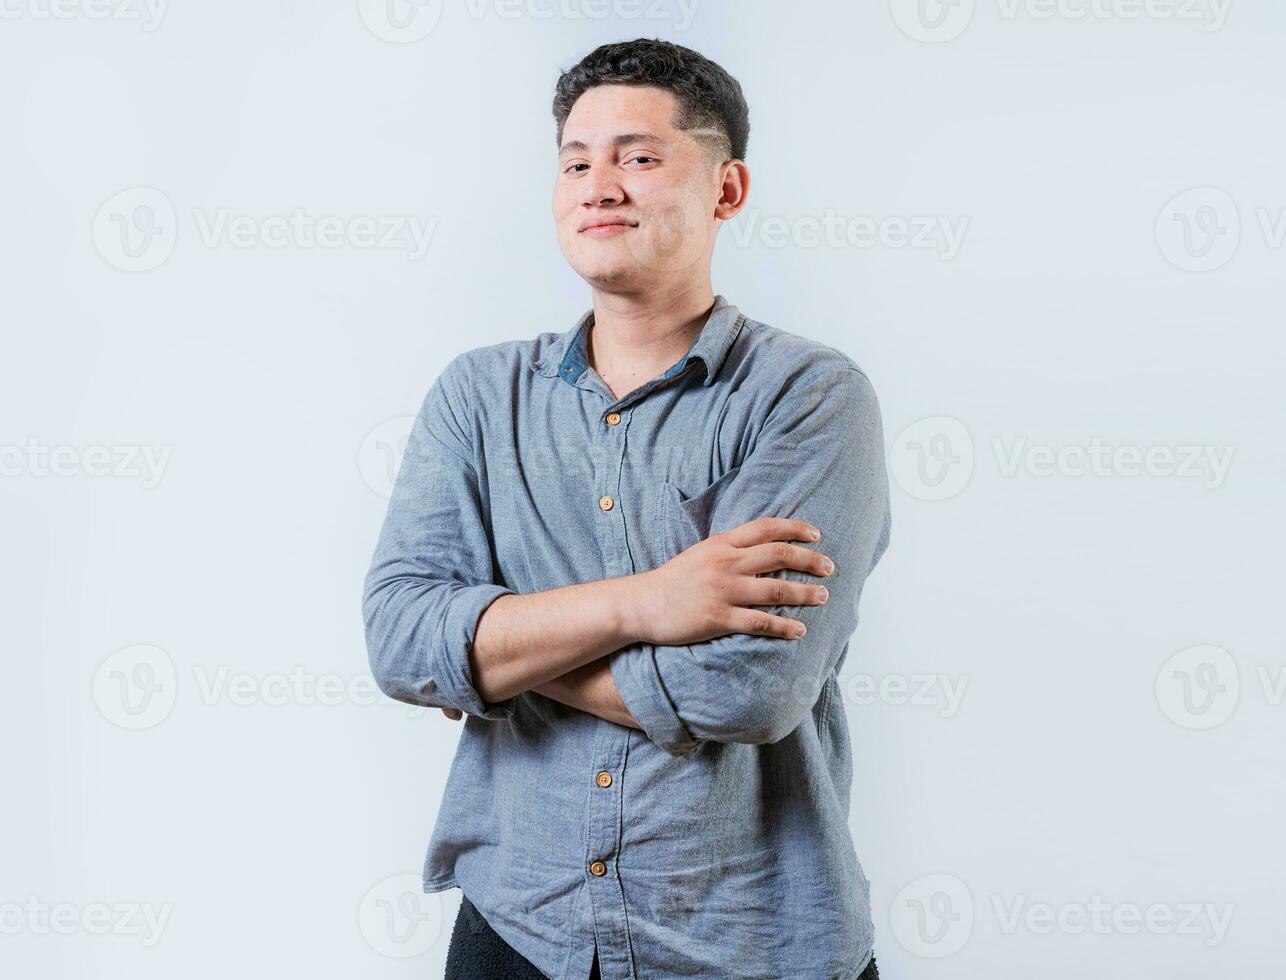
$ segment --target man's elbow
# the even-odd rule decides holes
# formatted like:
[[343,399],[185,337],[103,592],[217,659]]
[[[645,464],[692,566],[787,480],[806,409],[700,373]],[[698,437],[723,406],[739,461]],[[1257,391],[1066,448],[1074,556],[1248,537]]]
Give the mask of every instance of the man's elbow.
[[391,648],[388,642],[384,597],[368,584],[363,594],[361,609],[369,668],[379,690],[387,696],[395,697],[391,688],[396,686]]
[[395,659],[388,653],[387,648],[372,639],[368,633],[367,645],[369,669],[378,689],[387,697],[401,701],[409,701],[409,689],[405,674],[396,667]]
[[[425,705],[426,684],[423,679],[414,679],[404,670],[391,647],[379,641],[368,632],[367,639],[368,661],[371,674],[378,689],[389,698],[410,704]],[[429,678],[427,686],[431,692],[433,682]]]
[[372,676],[378,689],[386,696],[397,701],[422,707],[458,707],[442,697],[434,680],[431,676],[406,670],[399,658],[368,640],[368,660]]
[[[823,646],[811,649],[801,645],[790,651],[796,658],[793,662],[775,651],[752,671],[716,671],[703,674],[704,681],[715,686],[706,690],[702,698],[705,708],[716,716],[712,721],[716,740],[753,744],[772,744],[786,738],[808,719],[821,696],[832,659],[821,659],[822,647],[829,649],[834,640],[820,629],[810,637]],[[753,656],[753,651],[743,651],[743,656]],[[809,641],[791,641],[802,644]]]
[[797,729],[807,714],[808,707],[791,696],[791,692],[774,690],[760,693],[754,697],[730,697],[723,701],[724,709],[719,718],[714,719],[707,736],[715,741],[748,744],[769,744],[779,742]]
[[740,717],[731,719],[728,728],[728,741],[745,744],[771,744],[781,741],[797,729],[802,721],[802,717],[767,706],[760,705],[755,710],[748,710]]
[[441,706],[432,698],[437,686],[433,679],[422,671],[411,670],[406,653],[406,639],[398,635],[395,613],[384,595],[368,592],[364,599],[362,608],[369,669],[378,689],[389,698],[406,703],[422,706]]

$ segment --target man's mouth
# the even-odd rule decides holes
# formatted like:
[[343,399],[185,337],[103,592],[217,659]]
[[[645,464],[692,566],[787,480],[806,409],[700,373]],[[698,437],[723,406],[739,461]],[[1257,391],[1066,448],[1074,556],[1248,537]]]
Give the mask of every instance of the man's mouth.
[[614,221],[612,222],[602,222],[589,225],[582,228],[579,233],[592,237],[608,237],[623,234],[637,225],[622,221]]

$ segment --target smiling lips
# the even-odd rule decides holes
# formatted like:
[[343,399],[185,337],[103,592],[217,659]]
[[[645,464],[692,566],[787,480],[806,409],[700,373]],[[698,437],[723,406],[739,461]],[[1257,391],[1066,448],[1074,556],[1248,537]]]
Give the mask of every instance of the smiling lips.
[[620,219],[615,219],[596,222],[582,227],[578,233],[591,237],[600,238],[616,236],[630,230],[634,225]]

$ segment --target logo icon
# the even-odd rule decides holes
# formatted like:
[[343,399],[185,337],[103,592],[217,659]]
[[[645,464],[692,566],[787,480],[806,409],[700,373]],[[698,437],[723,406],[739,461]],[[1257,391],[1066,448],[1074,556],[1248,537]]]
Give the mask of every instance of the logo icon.
[[1209,272],[1221,268],[1233,258],[1240,244],[1241,232],[1240,214],[1235,201],[1226,191],[1215,187],[1199,187],[1178,194],[1161,210],[1156,222],[1155,233],[1158,246],[1163,256],[1176,267],[1188,272]]
[[177,678],[174,664],[167,652],[156,646],[139,644],[121,649],[107,657],[95,672],[92,682],[92,698],[100,713],[108,721],[124,729],[139,730],[154,727],[166,719],[174,708],[177,696]]
[[100,256],[113,267],[128,272],[145,272],[159,267],[171,256],[177,240],[177,225],[175,209],[167,195],[154,187],[135,187],[118,192],[102,204],[94,216],[91,228],[92,241]]
[[358,8],[362,21],[371,33],[382,40],[394,43],[412,43],[427,37],[437,26],[442,14],[442,0],[358,0]]
[[971,24],[974,14],[975,0],[890,0],[890,9],[895,23],[909,38],[924,43],[943,43],[954,39],[962,34]]
[[1177,725],[1188,730],[1208,730],[1223,724],[1233,713],[1238,705],[1240,693],[1240,677],[1236,662],[1227,650],[1211,644],[1201,644],[1182,649],[1164,662],[1155,679],[1155,697],[1164,714]]
[[969,431],[959,420],[945,416],[923,418],[905,428],[895,440],[889,454],[890,471],[900,487],[914,497],[927,501],[939,501],[951,498],[963,491],[970,481],[974,467],[974,445]]
[[906,885],[895,898],[890,913],[892,931],[900,944],[911,954],[925,958],[942,958],[958,952],[971,937],[974,921],[973,897],[963,881],[953,875],[938,873],[923,876]]
[[370,489],[386,500],[391,498],[399,469],[407,448],[412,430],[416,420],[415,416],[399,416],[388,420],[375,427],[363,440],[358,452],[358,466],[363,480]]
[[389,958],[411,958],[421,955],[436,943],[441,933],[442,921],[441,901],[438,895],[424,893],[419,875],[411,873],[393,875],[374,885],[361,900],[358,911],[359,928],[366,942],[378,953]]
[[[705,204],[698,193],[689,187],[682,187],[673,191],[668,200],[657,205],[639,226],[622,232],[620,238],[636,262],[654,271],[677,273],[692,268],[702,262],[710,244],[710,236],[714,231],[706,226]],[[600,244],[604,248],[614,248],[613,239],[606,239]]]

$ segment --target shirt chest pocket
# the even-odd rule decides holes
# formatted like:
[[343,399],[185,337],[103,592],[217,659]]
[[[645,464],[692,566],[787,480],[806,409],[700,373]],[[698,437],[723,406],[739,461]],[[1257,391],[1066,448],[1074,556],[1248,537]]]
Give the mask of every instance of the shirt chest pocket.
[[690,491],[676,483],[662,482],[658,487],[654,510],[657,525],[653,528],[657,565],[662,564],[711,535],[715,509],[722,495],[737,476],[740,467],[733,467],[708,486]]

